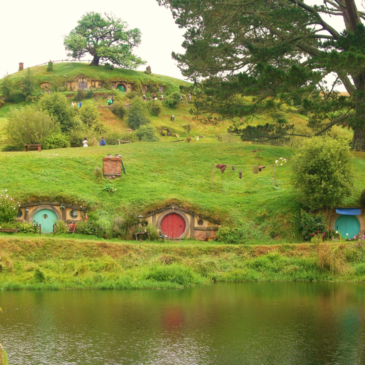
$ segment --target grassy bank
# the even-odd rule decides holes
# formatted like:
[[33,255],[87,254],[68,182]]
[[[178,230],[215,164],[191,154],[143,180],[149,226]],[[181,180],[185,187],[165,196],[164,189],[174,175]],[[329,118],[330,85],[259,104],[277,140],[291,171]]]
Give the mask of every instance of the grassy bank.
[[218,282],[269,281],[342,281],[365,282],[365,249],[353,243],[310,245],[310,244],[263,246],[227,245],[200,243],[145,243],[141,244],[134,242],[116,243],[49,238],[2,238],[0,242],[1,261],[0,290],[27,289],[139,289],[178,288],[196,285],[206,285]]

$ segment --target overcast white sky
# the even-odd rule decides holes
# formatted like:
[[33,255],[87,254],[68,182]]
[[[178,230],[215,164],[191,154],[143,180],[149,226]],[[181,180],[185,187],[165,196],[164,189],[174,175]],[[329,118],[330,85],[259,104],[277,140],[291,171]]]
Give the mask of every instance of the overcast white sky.
[[[151,66],[154,73],[184,79],[171,56],[171,51],[182,52],[183,35],[184,31],[175,24],[170,11],[158,5],[156,0],[63,0],[59,1],[49,0],[24,0],[10,1],[0,0],[0,23],[1,45],[0,79],[7,73],[17,72],[19,62],[24,62],[24,67],[29,67],[52,60],[66,59],[66,52],[63,45],[63,36],[67,34],[76,26],[78,21],[84,13],[92,11],[101,13],[112,12],[119,18],[127,22],[130,28],[139,28],[142,33],[142,44],[135,49],[135,53],[149,63],[139,69],[144,70],[147,65]],[[87,59],[92,59],[89,55]]]
[[[67,34],[76,26],[78,21],[84,13],[91,11],[103,13],[112,12],[118,17],[127,22],[130,28],[139,28],[142,32],[142,44],[135,50],[136,54],[148,62],[154,73],[161,74],[184,79],[171,56],[172,51],[183,52],[182,45],[184,31],[175,24],[170,11],[163,7],[159,7],[156,0],[63,0],[59,1],[51,0],[26,0],[8,1],[2,0],[0,6],[0,27],[2,56],[0,63],[0,79],[7,73],[17,72],[19,62],[24,62],[26,68],[52,60],[66,59],[66,54],[63,44],[63,36]],[[345,28],[342,19],[337,16],[325,19],[340,32]],[[322,0],[306,0],[310,4],[323,4]],[[361,5],[361,0],[356,0],[359,10],[365,10]],[[141,66],[139,70],[144,70],[146,66]]]

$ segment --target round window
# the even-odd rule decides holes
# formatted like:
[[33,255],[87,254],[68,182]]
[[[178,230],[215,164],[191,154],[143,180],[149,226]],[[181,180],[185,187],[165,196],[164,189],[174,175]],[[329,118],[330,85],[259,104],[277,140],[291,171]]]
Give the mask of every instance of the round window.
[[19,209],[17,214],[17,218],[21,218],[23,215],[23,214],[22,210]]
[[79,214],[77,210],[71,210],[70,215],[72,218],[77,218]]
[[198,225],[202,226],[204,223],[202,219],[201,218],[198,222]]
[[48,217],[47,213],[46,215],[45,213],[43,216],[44,219],[47,219]]

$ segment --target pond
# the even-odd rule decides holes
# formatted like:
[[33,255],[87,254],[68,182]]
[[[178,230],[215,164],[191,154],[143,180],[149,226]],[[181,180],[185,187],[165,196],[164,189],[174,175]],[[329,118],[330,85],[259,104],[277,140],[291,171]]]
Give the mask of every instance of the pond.
[[239,283],[235,284],[222,284],[181,290],[131,291],[26,291],[0,292],[0,302],[3,312],[0,316],[0,341],[8,351],[11,364],[83,364],[261,364],[365,364],[365,286],[353,284],[304,283]]

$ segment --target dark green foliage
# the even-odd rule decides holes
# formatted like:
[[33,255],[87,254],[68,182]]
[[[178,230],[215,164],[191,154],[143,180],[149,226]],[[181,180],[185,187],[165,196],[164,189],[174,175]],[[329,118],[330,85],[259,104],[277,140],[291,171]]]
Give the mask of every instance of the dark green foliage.
[[49,61],[47,67],[47,72],[49,72],[53,71],[53,62],[51,61]]
[[11,91],[10,95],[6,97],[6,101],[8,101],[14,103],[21,103],[25,101],[26,97],[21,91],[14,90],[12,91]]
[[147,115],[147,109],[145,104],[141,99],[137,98],[135,98],[132,102],[129,110],[128,117],[128,124],[130,128],[135,129],[136,129],[143,125],[150,123],[150,120]]
[[362,191],[360,197],[359,202],[361,206],[361,207],[365,207],[365,189],[363,190]]
[[68,232],[68,227],[63,220],[59,220],[55,223],[54,228],[54,233],[55,235],[64,234]]
[[39,268],[37,268],[34,272],[33,278],[36,283],[42,283],[46,281],[46,276],[43,271]]
[[86,96],[84,90],[80,89],[78,89],[76,94],[74,100],[79,101],[80,101],[84,100]]
[[[296,133],[286,120],[282,120],[279,129],[275,116],[270,123],[275,126],[255,131],[256,123],[254,115],[280,112],[284,104],[297,106],[301,105],[308,113],[309,118],[308,125],[313,135],[325,135],[333,125],[340,125],[344,122],[354,130],[353,148],[365,150],[365,75],[363,71],[365,63],[365,28],[356,0],[346,0],[346,11],[341,2],[319,2],[258,0],[254,1],[238,0],[233,3],[213,0],[190,1],[178,0],[157,0],[160,4],[170,8],[179,27],[186,29],[182,46],[186,51],[182,54],[172,54],[184,76],[189,77],[194,86],[183,91],[194,95],[194,116],[206,122],[225,119],[233,121],[232,130],[244,139],[258,140],[262,142],[294,135],[306,137],[308,133]],[[341,25],[335,27],[328,23],[328,14],[333,14],[347,28],[341,33]],[[340,95],[336,90],[341,84],[350,96]],[[331,72],[337,76],[327,85],[326,76]],[[251,121],[255,123],[250,129],[245,128]]]
[[24,222],[20,222],[22,223],[17,223],[16,227],[21,231],[19,232],[26,233],[37,233],[35,228],[33,224],[32,223]]
[[70,131],[74,128],[77,123],[74,118],[74,112],[71,107],[68,99],[63,95],[59,93],[45,94],[40,100],[38,106],[39,104],[40,109],[45,111],[56,121],[60,124],[61,130],[62,132],[66,133]]
[[61,133],[57,133],[51,135],[44,140],[42,146],[43,149],[51,149],[66,148],[70,147],[70,143],[66,135],[65,135]]
[[5,145],[2,149],[2,151],[16,151],[23,150],[23,147],[19,146],[17,146]]
[[163,102],[165,106],[169,108],[176,109],[179,105],[181,101],[181,94],[178,92],[174,92],[168,96]]
[[143,125],[136,130],[135,134],[137,138],[141,141],[146,142],[154,142],[159,140],[159,138],[156,132],[156,130],[154,126],[150,125]]
[[100,60],[107,60],[111,63],[129,69],[133,69],[145,63],[142,59],[136,56],[132,53],[132,49],[140,44],[141,40],[141,33],[139,29],[127,30],[127,23],[115,17],[111,14],[103,14],[92,12],[87,12],[78,22],[78,26],[69,33],[64,39],[64,44],[69,57],[79,58],[88,53],[94,57],[91,65],[95,66],[99,65]]
[[158,266],[146,275],[146,279],[152,280],[160,282],[169,282],[176,283],[182,285],[191,285],[197,281],[196,276],[197,276],[190,268],[186,267],[176,264],[165,266]]
[[130,92],[127,94],[128,98],[132,100],[137,97],[140,97],[141,96],[139,92],[137,91],[134,91]]
[[113,65],[109,63],[105,63],[105,65],[104,65],[106,70],[113,70],[114,69],[114,65]]
[[151,114],[155,116],[157,116],[161,114],[163,107],[161,102],[156,100],[154,100],[148,103],[148,108]]
[[90,128],[96,125],[99,121],[99,112],[97,106],[93,103],[89,101],[88,101],[84,103],[83,104],[79,111],[79,117],[82,122],[89,128]]
[[93,96],[94,92],[93,88],[90,87],[90,88],[86,90],[86,98],[91,99]]
[[123,119],[127,112],[127,110],[124,106],[122,101],[115,101],[111,106],[110,108],[113,113],[114,114],[120,118]]
[[0,89],[2,95],[6,97],[9,97],[14,88],[13,82],[10,77],[11,76],[7,75],[1,80]]
[[0,223],[7,223],[12,222],[15,218],[17,214],[18,210],[18,203],[5,191],[1,191],[0,198]]
[[4,107],[6,103],[5,102],[4,100],[0,100],[0,108]]
[[79,233],[89,235],[93,235],[99,237],[105,237],[107,236],[107,232],[106,228],[101,222],[92,220],[88,219],[90,220],[88,220],[84,222],[78,222],[76,226],[75,233]]
[[299,196],[303,203],[312,210],[314,210],[326,207],[332,208],[337,205],[346,197],[351,195],[353,184],[353,171],[350,162],[352,158],[346,141],[340,139],[336,140],[318,137],[314,137],[305,141],[302,147],[292,161],[292,167],[293,171],[292,180],[294,186],[299,193]]
[[30,68],[28,68],[26,73],[20,83],[21,88],[25,97],[32,94],[35,89],[35,78]]
[[300,225],[300,229],[302,236],[304,240],[309,241],[313,237],[313,233],[316,236],[318,232],[322,234],[322,233],[326,233],[325,239],[329,239],[328,234],[327,225],[325,221],[325,217],[321,214],[317,214],[307,213],[302,210],[301,213]]

